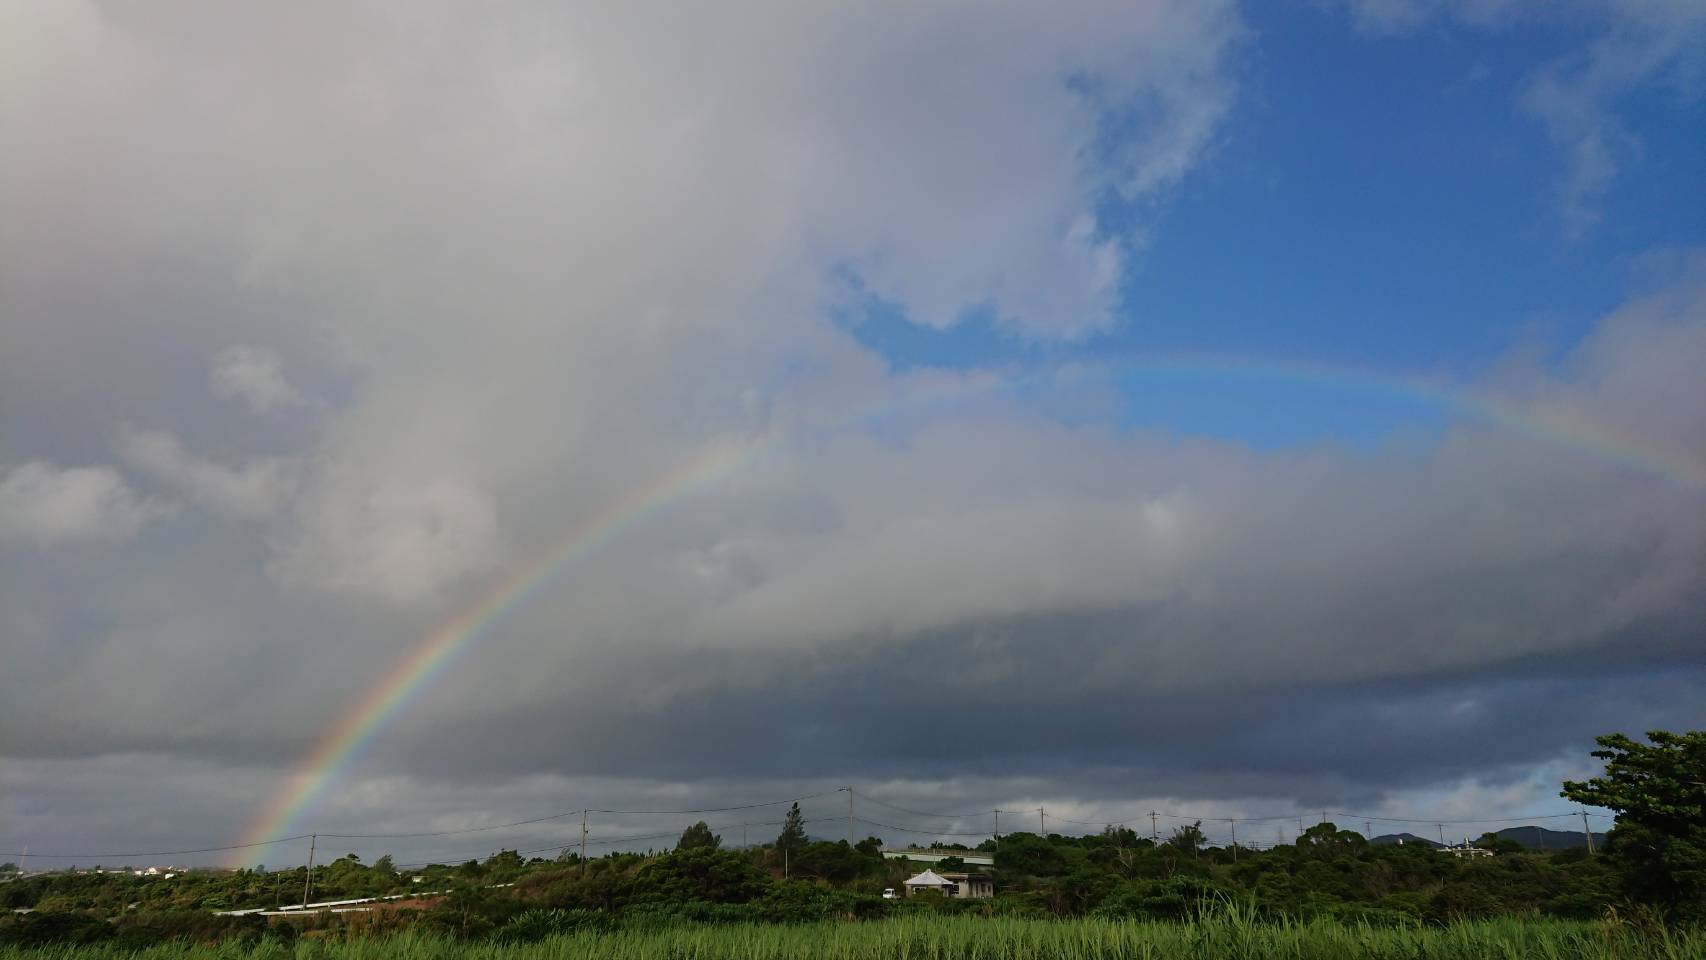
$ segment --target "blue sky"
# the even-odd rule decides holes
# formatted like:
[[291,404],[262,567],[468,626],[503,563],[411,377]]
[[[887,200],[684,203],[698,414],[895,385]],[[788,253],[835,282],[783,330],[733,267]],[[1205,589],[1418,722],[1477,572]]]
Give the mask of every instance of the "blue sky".
[[[1114,199],[1099,211],[1105,230],[1141,229],[1150,240],[1125,275],[1116,325],[1076,343],[1040,342],[1004,331],[982,310],[946,331],[916,324],[894,303],[870,297],[843,318],[848,330],[899,368],[1143,361],[1182,355],[1341,366],[1375,376],[1417,377],[1447,383],[1468,381],[1516,348],[1561,355],[1646,281],[1643,264],[1705,241],[1706,99],[1667,78],[1651,78],[1615,101],[1615,122],[1636,141],[1607,191],[1592,202],[1599,219],[1582,231],[1568,223],[1557,193],[1567,163],[1540,119],[1520,108],[1523,90],[1540,70],[1571,60],[1598,35],[1591,22],[1539,20],[1514,30],[1436,21],[1396,35],[1361,30],[1351,17],[1329,6],[1250,4],[1242,8],[1250,32],[1240,97],[1199,167],[1158,207],[1133,210]],[[1434,406],[1361,387],[1193,371],[1115,376],[1128,398],[1127,424],[1235,439],[1266,448],[1296,444],[1377,442],[1390,433],[1437,429],[1450,414]]]

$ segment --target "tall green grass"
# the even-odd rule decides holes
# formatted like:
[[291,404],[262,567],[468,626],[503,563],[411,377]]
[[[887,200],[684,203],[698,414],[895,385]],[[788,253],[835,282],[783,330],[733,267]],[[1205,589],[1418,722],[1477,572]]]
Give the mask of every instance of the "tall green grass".
[[963,917],[918,917],[875,922],[786,925],[677,926],[558,935],[530,944],[469,943],[414,935],[336,942],[302,940],[289,947],[267,940],[256,946],[163,944],[132,952],[107,944],[0,950],[0,960],[979,960],[1087,960],[1101,958],[1225,960],[1378,958],[1394,960],[1461,960],[1489,958],[1541,958],[1545,960],[1706,960],[1706,933],[1685,931],[1642,932],[1628,925],[1533,919],[1486,920],[1443,927],[1393,928],[1330,921],[1261,922],[1234,908],[1201,920],[1183,924],[1086,919],[1069,921]]

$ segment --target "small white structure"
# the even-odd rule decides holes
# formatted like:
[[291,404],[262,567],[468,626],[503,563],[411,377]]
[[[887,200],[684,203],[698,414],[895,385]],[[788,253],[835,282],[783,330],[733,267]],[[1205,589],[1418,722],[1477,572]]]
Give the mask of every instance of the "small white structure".
[[936,892],[946,896],[951,896],[954,883],[928,869],[904,881],[904,886],[909,897],[922,892]]
[[1473,846],[1466,836],[1461,845],[1447,846],[1440,848],[1442,852],[1448,853],[1459,859],[1471,859],[1494,856],[1494,852],[1489,849]]
[[904,886],[909,897],[921,892],[934,891],[947,898],[960,899],[979,899],[993,897],[993,881],[990,876],[979,874],[955,873],[940,875],[930,870],[925,871],[905,881]]
[[956,885],[952,896],[961,899],[980,899],[994,897],[993,879],[986,874],[956,873],[951,872],[940,875]]

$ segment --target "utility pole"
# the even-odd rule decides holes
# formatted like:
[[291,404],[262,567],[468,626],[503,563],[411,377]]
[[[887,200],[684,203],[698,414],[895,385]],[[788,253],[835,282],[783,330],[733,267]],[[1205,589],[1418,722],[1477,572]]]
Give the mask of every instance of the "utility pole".
[[312,834],[309,854],[307,862],[307,874],[305,878],[303,900],[303,909],[306,909],[309,900],[317,839],[317,834]]
[[1584,835],[1590,856],[1595,854],[1595,848],[1585,808],[1579,811],[1583,823]]
[[1046,814],[1044,808],[1039,806],[1038,810],[1039,816],[1040,836],[1046,838],[1048,834],[1046,828]]
[[582,814],[579,858],[580,860],[580,877],[584,880],[586,873],[586,854],[587,832],[587,811],[583,809]]
[[1365,819],[1365,831],[1364,833],[1365,839],[1372,839],[1372,830],[1371,821]]
[[847,786],[846,789],[848,796],[847,833],[847,842],[850,849],[854,843],[853,837],[854,833],[854,795],[852,786]]
[[24,844],[22,849],[19,866],[19,871],[20,875],[27,875],[28,844]]
[[1236,835],[1236,819],[1229,819],[1231,835],[1231,842],[1233,858],[1236,863],[1238,857],[1238,847]]
[[742,848],[744,849],[749,846],[748,839],[748,825],[744,823],[741,825],[742,833]]
[[1159,845],[1159,839],[1157,821],[1157,814],[1153,809],[1151,813],[1152,827],[1152,844]]
[[999,818],[1000,811],[998,809],[993,811],[994,815],[994,828],[993,839],[998,850],[1000,837]]
[[275,880],[275,910],[281,909],[282,903],[282,871],[278,871]]
[[1439,830],[1439,834],[1441,846],[1443,847],[1447,846],[1443,832],[1443,824],[1436,824]]

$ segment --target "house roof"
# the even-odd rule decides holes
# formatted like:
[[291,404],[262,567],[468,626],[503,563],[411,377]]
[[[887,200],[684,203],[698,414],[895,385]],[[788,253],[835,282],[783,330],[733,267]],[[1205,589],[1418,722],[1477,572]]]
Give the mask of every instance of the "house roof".
[[947,886],[953,883],[930,870],[925,871],[903,882],[907,886]]

